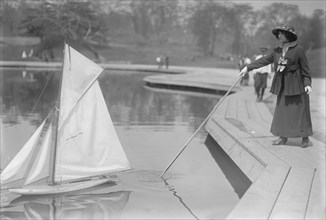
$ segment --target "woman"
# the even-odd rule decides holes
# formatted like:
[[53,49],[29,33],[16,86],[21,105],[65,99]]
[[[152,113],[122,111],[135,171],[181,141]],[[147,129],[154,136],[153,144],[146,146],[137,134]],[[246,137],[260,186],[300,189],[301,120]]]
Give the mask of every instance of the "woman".
[[297,37],[294,28],[285,25],[274,28],[272,32],[280,42],[280,46],[276,48],[266,56],[256,60],[242,69],[240,75],[242,76],[249,71],[256,69],[274,62],[275,73],[270,91],[273,94],[277,95],[277,101],[270,132],[274,135],[280,137],[272,142],[273,145],[279,145],[286,144],[288,138],[302,137],[301,147],[308,147],[309,143],[309,136],[313,135],[310,112],[309,101],[309,94],[312,90],[311,85],[311,78],[307,60],[304,49],[296,43]]

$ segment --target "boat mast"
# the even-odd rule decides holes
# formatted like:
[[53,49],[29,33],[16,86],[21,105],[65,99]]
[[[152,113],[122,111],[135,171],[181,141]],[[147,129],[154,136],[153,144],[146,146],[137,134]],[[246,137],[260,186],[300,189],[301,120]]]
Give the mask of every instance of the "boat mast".
[[57,151],[58,133],[58,129],[60,112],[60,108],[61,94],[63,77],[64,65],[65,58],[66,54],[65,53],[65,49],[67,41],[67,37],[66,35],[64,42],[63,56],[62,61],[62,65],[61,72],[59,78],[59,87],[58,98],[57,102],[55,106],[54,121],[54,139],[54,145],[51,149],[50,157],[49,176],[49,180],[48,185],[57,185],[57,183],[55,181],[55,171],[56,155]]

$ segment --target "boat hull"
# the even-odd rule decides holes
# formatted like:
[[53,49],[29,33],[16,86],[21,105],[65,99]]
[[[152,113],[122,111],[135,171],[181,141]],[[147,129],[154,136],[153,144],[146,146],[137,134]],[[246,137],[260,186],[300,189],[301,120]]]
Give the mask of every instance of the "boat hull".
[[28,186],[21,188],[15,188],[9,189],[10,192],[23,195],[41,195],[54,194],[58,194],[70,192],[84,189],[93,187],[99,185],[100,185],[113,180],[107,179],[101,179],[97,180],[90,180],[81,182],[69,183],[58,185],[48,186],[50,185],[38,186]]

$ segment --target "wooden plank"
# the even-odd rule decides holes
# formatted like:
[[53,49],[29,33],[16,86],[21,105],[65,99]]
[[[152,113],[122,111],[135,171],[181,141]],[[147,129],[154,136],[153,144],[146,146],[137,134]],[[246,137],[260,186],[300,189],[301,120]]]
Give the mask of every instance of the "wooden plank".
[[228,134],[223,131],[216,123],[210,120],[206,125],[205,128],[207,131],[213,138],[216,142],[222,146],[224,147],[226,138],[228,138]]
[[263,123],[256,122],[250,119],[241,119],[242,124],[245,126],[253,137],[261,137],[272,136],[269,130],[269,126],[268,128],[262,125]]
[[272,114],[268,109],[265,103],[259,103],[261,104],[257,104],[257,107],[262,119],[266,121],[267,123],[271,124],[273,119],[273,115]]
[[228,101],[228,105],[227,110],[225,116],[225,118],[237,118],[237,99],[231,98]]
[[[308,205],[306,214],[305,219],[326,219],[326,215],[325,208],[326,207],[325,200],[325,184],[325,169],[319,169],[317,168],[314,178],[312,186],[312,188]],[[321,165],[325,167],[325,164]]]
[[261,121],[262,119],[257,109],[257,103],[252,100],[245,100],[245,103],[247,107],[249,115],[249,118],[252,120]]
[[265,121],[263,116],[260,114],[258,106],[263,105],[262,103],[257,103],[252,101],[248,101],[247,103],[248,107],[248,111],[250,111],[250,120],[256,123],[260,126],[264,128],[264,129],[269,131],[272,124]]
[[206,127],[210,134],[213,138],[222,148],[246,175],[252,181],[256,180],[264,169],[265,168],[263,164],[250,154],[240,145],[238,141],[234,139],[222,128],[215,123],[209,122]]
[[281,160],[278,156],[270,152],[268,148],[265,147],[258,143],[257,142],[256,140],[252,138],[247,138],[249,139],[242,139],[241,144],[242,142],[242,147],[248,152],[265,166],[270,165],[279,165],[288,166],[285,162]]
[[318,163],[325,163],[325,160],[319,160],[319,156],[311,153],[314,150],[309,148],[314,148],[315,146],[310,147],[306,148],[301,148],[300,146],[301,140],[299,139],[289,139],[286,145],[272,145],[272,139],[276,139],[272,137],[269,139],[265,138],[259,139],[257,139],[257,141],[268,148],[270,152],[271,152],[276,155],[282,160],[286,162],[289,166],[295,167],[316,168],[318,165]]
[[283,187],[280,195],[275,205],[271,214],[270,219],[304,219],[305,217],[306,211],[308,204],[311,189],[315,171],[315,169],[295,168],[291,168],[291,169]]
[[220,118],[220,117],[224,118],[227,110],[228,102],[228,97],[226,97],[219,106],[216,110],[212,116],[212,118]]
[[245,194],[227,217],[228,220],[235,219],[268,219],[281,190],[289,172],[289,167],[283,166],[272,166],[268,165],[261,175],[250,187]]
[[[213,119],[225,132],[229,134],[229,136],[235,139],[238,139],[251,137],[251,135],[249,133],[241,123],[241,122],[236,119],[232,119],[234,118],[230,119],[219,119],[218,121],[214,119]],[[230,121],[231,119],[233,122],[232,124]],[[237,124],[238,123],[240,124]]]
[[238,144],[240,145],[254,157],[259,161],[266,166],[268,164],[280,164],[285,165],[287,164],[283,161],[277,156],[269,150],[269,147],[266,147],[259,142],[260,138],[253,138],[250,134],[243,132],[238,132],[240,131],[226,120],[220,120],[218,124],[223,128],[226,133],[235,140],[237,140]]
[[[261,138],[253,138],[250,134],[240,131],[226,120],[224,120],[224,121],[220,119],[218,124],[223,130],[223,132],[227,134],[222,138],[228,138],[225,136],[229,136],[233,139],[240,145],[250,154],[258,161],[265,166],[268,164],[280,164],[284,165],[287,164],[269,150],[269,147],[266,147],[259,142]],[[214,129],[217,130],[216,126],[208,131],[210,134],[214,133]],[[215,140],[219,143],[220,140]],[[214,139],[219,139],[215,137]],[[214,136],[218,136],[220,135],[216,135]],[[220,131],[219,134],[221,133]]]
[[239,100],[238,103],[238,119],[249,119],[249,115],[247,107],[245,104],[246,103],[242,100]]

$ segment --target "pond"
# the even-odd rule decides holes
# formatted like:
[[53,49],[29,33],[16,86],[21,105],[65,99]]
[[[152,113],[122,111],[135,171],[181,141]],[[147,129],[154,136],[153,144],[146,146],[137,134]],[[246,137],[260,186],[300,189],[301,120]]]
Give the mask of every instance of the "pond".
[[[1,219],[28,219],[32,218],[45,219],[224,219],[236,204],[249,186],[250,182],[223,151],[203,129],[197,134],[184,151],[167,172],[162,180],[160,175],[214,107],[220,97],[208,94],[166,90],[162,90],[146,87],[142,79],[150,73],[105,70],[99,78],[101,88],[119,138],[133,169],[117,175],[120,179],[114,183],[105,184],[82,192],[51,196],[15,196],[1,189],[1,203],[10,205],[1,209]],[[18,69],[4,69],[1,73],[1,170],[7,165],[41,123],[55,104],[58,88],[58,72]]]

